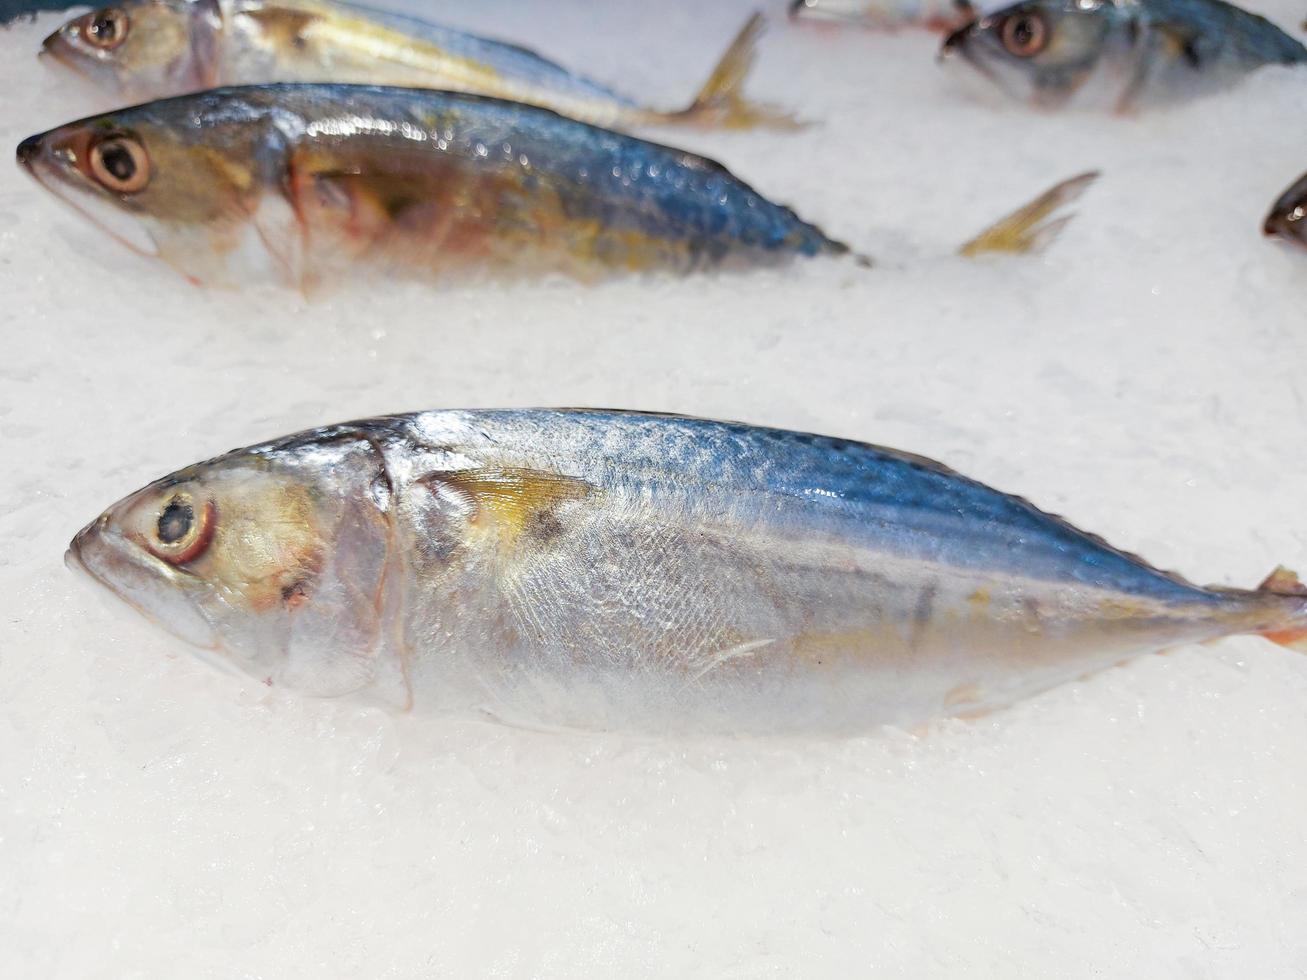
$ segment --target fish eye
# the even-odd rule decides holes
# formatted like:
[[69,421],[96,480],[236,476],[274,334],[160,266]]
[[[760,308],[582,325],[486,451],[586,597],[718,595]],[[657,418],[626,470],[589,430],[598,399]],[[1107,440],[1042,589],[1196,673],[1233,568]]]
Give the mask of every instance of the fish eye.
[[999,28],[1001,40],[1005,49],[1015,57],[1030,58],[1040,53],[1046,46],[1048,39],[1048,29],[1045,19],[1037,13],[1017,13],[1004,18]]
[[104,50],[111,50],[117,47],[126,39],[131,23],[125,10],[115,7],[105,7],[88,15],[82,32],[89,44]]
[[89,168],[94,179],[108,190],[124,194],[137,193],[148,184],[150,177],[150,164],[148,156],[142,143],[134,137],[125,135],[113,135],[95,141],[89,149]]
[[179,492],[166,497],[158,511],[148,545],[149,551],[157,557],[175,565],[183,565],[199,557],[207,548],[212,539],[214,528],[214,506],[211,500],[199,505],[189,493]]

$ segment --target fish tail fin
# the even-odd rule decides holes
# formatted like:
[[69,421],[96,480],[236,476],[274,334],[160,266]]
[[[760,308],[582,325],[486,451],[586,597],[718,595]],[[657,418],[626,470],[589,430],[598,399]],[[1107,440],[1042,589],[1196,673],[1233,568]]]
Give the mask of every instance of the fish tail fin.
[[1307,586],[1302,583],[1296,573],[1283,566],[1279,566],[1257,587],[1257,592],[1272,595],[1295,598],[1300,600],[1299,624],[1262,631],[1264,637],[1280,645],[1307,654]]
[[769,128],[780,129],[799,129],[806,125],[784,109],[747,99],[741,91],[755,60],[757,43],[766,26],[762,13],[755,12],[743,26],[723,55],[689,107],[678,112],[666,114],[670,120],[708,127],[731,129]]
[[1090,171],[1060,182],[989,227],[959,248],[959,255],[970,257],[992,252],[1023,254],[1037,252],[1047,247],[1066,226],[1074,215],[1065,215],[1046,221],[1053,212],[1077,200],[1099,176],[1099,171]]

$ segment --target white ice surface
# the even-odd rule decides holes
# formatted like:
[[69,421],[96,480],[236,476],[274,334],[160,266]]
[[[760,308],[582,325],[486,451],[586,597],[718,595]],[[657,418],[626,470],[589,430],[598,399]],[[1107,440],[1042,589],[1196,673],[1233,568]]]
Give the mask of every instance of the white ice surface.
[[[1277,563],[1307,566],[1307,421],[1303,383],[1307,258],[1264,243],[1258,229],[1268,203],[1307,166],[1301,111],[1307,74],[1269,70],[1230,95],[1141,119],[1039,116],[968,100],[933,62],[934,39],[775,27],[765,43],[753,90],[825,123],[798,136],[661,134],[724,160],[748,181],[882,259],[874,273],[835,261],[734,278],[444,289],[364,283],[311,307],[291,292],[204,293],[102,238],[9,167],[0,170],[0,977],[20,978],[559,977],[1297,977],[1307,971],[1307,659],[1254,638],[1146,658],[981,720],[850,739],[659,741],[536,733],[426,721],[278,694],[215,671],[62,567],[66,540],[105,505],[162,473],[238,445],[334,420],[433,406],[586,405],[643,408],[732,418],[866,439],[934,456],[1198,580],[1251,586]],[[529,42],[649,100],[682,101],[747,11],[747,3],[636,5],[451,3],[445,19]],[[989,220],[1056,180],[1092,166],[1105,170],[1070,229],[1045,258],[964,263],[947,252]],[[93,100],[30,57],[55,16],[4,32],[2,143],[89,112]],[[1284,0],[1268,13],[1293,26],[1301,5]]]

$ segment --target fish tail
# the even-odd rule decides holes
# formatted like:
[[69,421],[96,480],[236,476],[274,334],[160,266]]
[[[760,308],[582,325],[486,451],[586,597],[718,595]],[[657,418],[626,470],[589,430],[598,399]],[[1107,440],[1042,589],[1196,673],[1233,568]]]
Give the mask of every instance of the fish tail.
[[1075,201],[1099,176],[1099,171],[1090,171],[1062,181],[989,227],[959,248],[959,255],[970,257],[992,252],[1024,254],[1040,251],[1048,246],[1066,226],[1074,215],[1066,215],[1046,220],[1057,210]]
[[1307,587],[1300,580],[1297,574],[1284,566],[1279,566],[1258,586],[1257,593],[1294,598],[1299,601],[1294,623],[1262,631],[1261,635],[1275,643],[1300,652],[1307,653]]
[[806,125],[786,110],[768,104],[751,101],[744,96],[742,89],[755,60],[757,43],[765,27],[765,21],[761,13],[755,12],[745,24],[722,56],[690,106],[680,111],[666,114],[668,120],[714,128],[737,129],[765,128],[784,129],[798,129]]

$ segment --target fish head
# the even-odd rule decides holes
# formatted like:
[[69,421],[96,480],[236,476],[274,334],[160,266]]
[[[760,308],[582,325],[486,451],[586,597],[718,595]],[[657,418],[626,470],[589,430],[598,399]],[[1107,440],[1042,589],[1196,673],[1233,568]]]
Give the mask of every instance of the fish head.
[[1307,173],[1290,186],[1285,192],[1273,205],[1264,223],[1263,229],[1266,235],[1271,236],[1301,247],[1307,247]]
[[1121,16],[1116,5],[1108,0],[1027,0],[975,18],[951,33],[942,44],[940,58],[947,63],[960,63],[983,76],[1011,98],[1045,107],[1055,107],[1067,101],[1094,72],[1119,30]]
[[239,99],[227,99],[223,89],[134,107],[70,123],[24,140],[17,148],[17,161],[44,187],[103,230],[138,253],[164,260],[194,282],[239,280],[239,274],[266,265],[266,254],[244,255],[245,263],[234,261],[251,241],[250,227],[269,182],[279,181],[284,160],[284,142],[261,112]]
[[86,573],[145,616],[183,640],[207,652],[206,659],[237,669],[267,683],[329,697],[369,687],[378,676],[378,659],[385,645],[385,581],[390,549],[390,486],[381,454],[369,439],[350,433],[335,433],[243,450],[174,473],[117,502],[75,536],[66,555],[69,566]]
[[221,28],[221,15],[217,0],[127,0],[69,20],[44,40],[42,53],[101,85],[113,85],[126,94],[142,98],[168,96],[212,86],[215,80],[217,35]]

